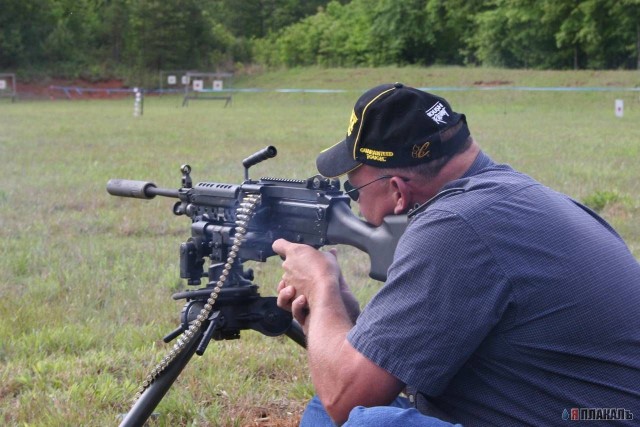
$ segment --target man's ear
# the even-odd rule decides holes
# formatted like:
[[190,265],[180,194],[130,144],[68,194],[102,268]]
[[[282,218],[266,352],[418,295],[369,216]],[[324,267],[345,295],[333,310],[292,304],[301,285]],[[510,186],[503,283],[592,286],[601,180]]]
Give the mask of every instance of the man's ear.
[[407,212],[411,206],[411,189],[403,179],[395,176],[390,179],[391,187],[393,192],[394,202],[394,214],[398,215]]

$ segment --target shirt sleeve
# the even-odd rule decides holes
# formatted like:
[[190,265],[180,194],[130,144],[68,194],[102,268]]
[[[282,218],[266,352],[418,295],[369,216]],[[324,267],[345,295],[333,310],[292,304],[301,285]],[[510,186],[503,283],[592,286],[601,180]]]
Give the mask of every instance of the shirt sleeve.
[[438,395],[503,316],[511,301],[509,284],[496,262],[490,249],[471,226],[455,213],[430,208],[412,221],[399,243],[385,284],[366,306],[348,337],[351,344],[366,357],[404,382],[429,395]]

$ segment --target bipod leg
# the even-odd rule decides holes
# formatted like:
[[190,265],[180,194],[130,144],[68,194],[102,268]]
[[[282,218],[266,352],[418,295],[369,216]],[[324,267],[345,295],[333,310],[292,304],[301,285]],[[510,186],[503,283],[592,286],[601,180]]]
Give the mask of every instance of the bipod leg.
[[285,335],[304,348],[306,348],[306,337],[300,325],[296,320],[292,320],[291,324],[289,328],[285,333]]
[[187,364],[195,352],[197,346],[200,341],[200,337],[194,337],[187,344],[183,350],[154,380],[136,401],[121,423],[119,427],[142,427],[147,420],[151,415],[156,407]]
[[200,356],[202,356],[212,338],[214,333],[219,326],[219,321],[220,311],[215,311],[210,315],[209,319],[209,323],[203,334],[197,347],[195,352]]

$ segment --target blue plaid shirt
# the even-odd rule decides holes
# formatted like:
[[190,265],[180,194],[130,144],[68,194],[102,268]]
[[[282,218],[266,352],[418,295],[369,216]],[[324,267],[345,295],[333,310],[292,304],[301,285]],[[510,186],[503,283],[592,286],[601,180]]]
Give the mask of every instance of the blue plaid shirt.
[[605,221],[585,207],[505,165],[496,164],[482,152],[464,177],[448,184],[446,188],[461,187],[465,192],[445,194],[414,217],[400,241],[386,283],[367,305],[349,335],[350,344],[369,359],[427,396],[430,404],[449,420],[470,425],[554,425],[562,422],[563,411],[575,408],[625,408],[640,418],[640,265],[614,230]]

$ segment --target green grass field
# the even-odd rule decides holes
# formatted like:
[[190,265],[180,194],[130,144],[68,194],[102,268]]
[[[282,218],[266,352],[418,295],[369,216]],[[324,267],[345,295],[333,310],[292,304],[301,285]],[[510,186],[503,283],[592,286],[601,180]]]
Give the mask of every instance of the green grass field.
[[[100,426],[117,424],[117,415],[126,412],[141,380],[169,348],[160,338],[177,325],[182,303],[171,300],[171,294],[182,287],[178,269],[178,245],[189,236],[189,220],[171,214],[172,200],[143,201],[110,197],[104,188],[109,177],[151,180],[163,187],[180,187],[180,164],[191,164],[193,180],[238,183],[243,179],[242,158],[267,145],[276,145],[279,156],[252,168],[252,177],[269,176],[304,178],[315,174],[315,153],[344,137],[351,109],[360,92],[378,83],[400,81],[416,86],[471,86],[492,82],[508,86],[548,86],[639,87],[640,74],[632,72],[545,72],[447,68],[383,68],[350,70],[292,70],[236,79],[236,87],[346,89],[347,93],[237,93],[230,109],[217,102],[196,101],[183,109],[180,97],[146,97],[144,117],[133,118],[133,100],[0,102],[0,388],[0,424],[12,426]],[[473,134],[487,153],[499,162],[506,162],[550,186],[594,207],[621,233],[636,257],[640,259],[640,93],[627,91],[559,92],[496,90],[440,91],[458,111],[466,113]],[[157,425],[295,426],[305,401],[312,395],[304,351],[285,337],[269,338],[247,331],[239,341],[212,342],[204,356],[194,358],[157,409]],[[339,248],[345,275],[363,304],[380,285],[368,279],[366,257],[350,248]],[[253,266],[262,295],[273,295],[280,275],[278,259]],[[614,117],[614,99],[625,100],[625,117]]]

